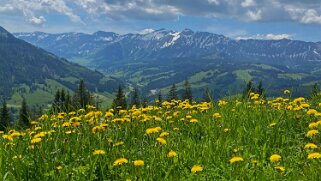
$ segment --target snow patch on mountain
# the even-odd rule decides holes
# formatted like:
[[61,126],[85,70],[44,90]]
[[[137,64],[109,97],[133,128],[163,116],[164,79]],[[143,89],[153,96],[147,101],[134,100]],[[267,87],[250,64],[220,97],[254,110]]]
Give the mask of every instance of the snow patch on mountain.
[[180,32],[176,32],[174,33],[170,33],[171,36],[173,36],[170,42],[166,42],[160,47],[163,48],[164,48],[174,45],[177,40],[181,37]]

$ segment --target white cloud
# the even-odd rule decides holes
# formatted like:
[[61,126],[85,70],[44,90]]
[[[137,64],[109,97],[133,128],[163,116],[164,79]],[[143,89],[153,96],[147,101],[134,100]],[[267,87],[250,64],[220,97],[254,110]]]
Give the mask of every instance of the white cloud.
[[0,6],[0,12],[11,12],[15,10],[13,9],[15,9],[13,5],[9,4],[5,4],[4,6]]
[[144,29],[138,33],[141,34],[142,34],[142,35],[151,33],[155,31],[154,29]]
[[312,9],[308,9],[304,14],[304,15],[301,20],[302,23],[311,24],[309,23],[321,24],[321,16],[319,15],[318,14],[316,10]]
[[250,20],[255,21],[261,20],[262,18],[262,10],[259,10],[255,12],[253,11],[249,11],[247,12],[247,16],[248,16]]
[[29,18],[29,22],[35,25],[41,25],[45,23],[46,21],[46,20],[43,16],[35,17],[36,16]]
[[56,13],[69,17],[71,21],[83,23],[83,19],[90,19],[90,17],[102,17],[106,19],[112,19],[116,20],[123,19],[133,19],[159,21],[162,20],[176,20],[181,16],[219,17],[220,18],[231,18],[246,21],[294,21],[306,24],[321,24],[321,0],[310,0],[306,1],[298,0],[213,0],[126,0],[39,0],[0,0],[2,5],[0,5],[0,13],[7,13],[15,11],[19,15],[23,15],[29,22],[36,17],[39,19],[40,15],[46,19],[47,14]]
[[293,36],[289,34],[276,34],[270,33],[268,34],[257,34],[253,36],[239,36],[234,39],[241,40],[253,39],[264,40],[274,40],[289,39]]
[[257,5],[256,4],[254,0],[244,0],[241,4],[242,7],[249,7]]

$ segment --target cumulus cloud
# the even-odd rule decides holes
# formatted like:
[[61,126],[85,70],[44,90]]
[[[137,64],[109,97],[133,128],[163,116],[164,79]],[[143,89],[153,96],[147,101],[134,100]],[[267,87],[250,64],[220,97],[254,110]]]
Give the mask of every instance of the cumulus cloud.
[[274,40],[289,39],[293,36],[289,34],[276,34],[270,33],[268,34],[258,34],[254,36],[240,36],[235,38],[238,40],[245,40],[250,39],[267,40]]
[[34,17],[29,18],[29,22],[32,24],[37,25],[41,25],[45,23],[46,21],[46,19],[42,16],[37,17],[33,16]]
[[173,20],[177,19],[181,16],[196,16],[213,18],[217,17],[224,18],[232,18],[244,21],[294,21],[306,24],[321,24],[321,0],[310,0],[306,1],[298,0],[213,0],[120,0],[33,0],[2,0],[4,5],[0,5],[0,13],[16,11],[23,15],[29,20],[42,16],[44,20],[49,13],[58,13],[66,16],[75,22],[82,22],[82,17],[100,17],[117,20],[120,19],[132,19],[158,21],[163,20]]

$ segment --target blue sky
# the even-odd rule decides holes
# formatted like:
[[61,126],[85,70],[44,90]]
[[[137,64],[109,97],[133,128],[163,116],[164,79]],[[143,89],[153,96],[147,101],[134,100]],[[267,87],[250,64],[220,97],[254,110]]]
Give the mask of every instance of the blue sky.
[[146,28],[158,29],[163,28],[180,31],[186,27],[195,31],[205,31],[225,35],[232,38],[239,39],[255,38],[258,39],[279,39],[283,38],[296,39],[307,41],[321,41],[321,0],[0,0],[0,26],[2,26],[11,32],[27,32],[40,31],[53,33],[64,32],[81,32],[92,33],[100,30],[105,31],[110,31],[122,34],[139,32]]

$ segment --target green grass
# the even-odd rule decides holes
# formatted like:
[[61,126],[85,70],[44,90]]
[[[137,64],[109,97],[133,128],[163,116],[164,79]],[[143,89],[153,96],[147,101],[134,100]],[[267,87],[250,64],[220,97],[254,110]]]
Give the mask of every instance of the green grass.
[[[308,138],[307,133],[310,129],[321,130],[320,123],[315,123],[309,129],[309,124],[319,120],[315,113],[321,112],[319,107],[302,99],[291,102],[281,99],[268,103],[258,104],[262,100],[237,103],[235,98],[223,103],[190,105],[184,102],[163,103],[163,108],[152,105],[146,108],[133,109],[121,112],[119,116],[104,117],[105,113],[98,110],[79,111],[71,114],[60,114],[53,117],[46,116],[32,126],[31,131],[13,131],[4,134],[13,137],[12,141],[2,136],[0,140],[0,177],[6,180],[124,180],[128,179],[137,180],[319,180],[320,174],[321,159],[308,159],[308,155],[313,152],[320,153],[320,134]],[[164,131],[169,134],[164,137],[166,144],[162,144],[157,140]],[[279,161],[271,162],[270,157],[273,153],[282,156]],[[128,161],[121,165],[115,165],[115,161],[120,158],[124,158]],[[194,165],[200,165],[203,170],[195,173],[191,170]],[[313,143],[318,146],[314,149],[304,148],[307,143]],[[304,108],[303,104],[310,104],[310,109],[314,108],[317,111],[310,115],[311,110]],[[134,166],[134,160],[143,160],[144,166]],[[240,157],[242,161],[231,163],[232,157]],[[103,150],[105,154],[99,155],[93,154],[95,150]],[[168,157],[168,153],[172,150],[178,154],[174,157]],[[284,166],[285,172],[279,172],[275,166]],[[41,138],[38,143],[33,143],[34,138]],[[104,129],[102,123],[108,124]],[[152,133],[147,129],[152,128]],[[294,106],[290,110],[289,105]]]
[[246,82],[248,82],[253,78],[250,74],[250,73],[256,71],[254,70],[247,69],[243,70],[237,70],[232,72],[237,76],[237,79],[244,80]]
[[303,78],[307,77],[309,75],[305,73],[281,73],[283,74],[278,74],[278,78],[282,79],[286,79],[301,80]]

